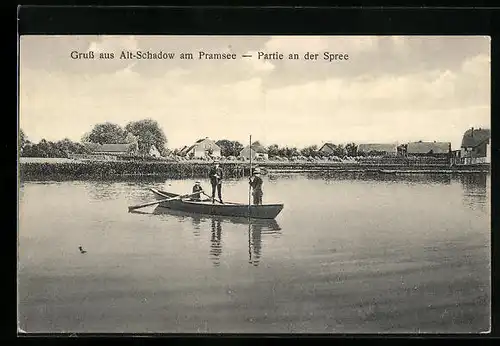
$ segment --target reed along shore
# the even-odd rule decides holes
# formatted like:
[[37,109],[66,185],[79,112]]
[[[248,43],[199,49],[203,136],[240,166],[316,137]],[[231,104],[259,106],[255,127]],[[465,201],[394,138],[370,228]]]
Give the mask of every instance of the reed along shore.
[[[19,176],[21,180],[48,180],[89,179],[100,179],[126,177],[162,177],[168,179],[197,178],[208,178],[211,162],[172,162],[156,161],[152,162],[136,161],[77,161],[73,162],[20,162],[19,167]],[[421,164],[417,165],[397,164],[390,163],[386,165],[382,162],[375,164],[357,163],[321,162],[259,162],[252,164],[263,168],[265,172],[272,173],[329,172],[358,172],[370,174],[426,173],[468,173],[489,172],[489,165],[460,165],[454,166],[439,164]],[[227,178],[236,178],[248,176],[250,171],[250,166],[248,162],[220,162]]]

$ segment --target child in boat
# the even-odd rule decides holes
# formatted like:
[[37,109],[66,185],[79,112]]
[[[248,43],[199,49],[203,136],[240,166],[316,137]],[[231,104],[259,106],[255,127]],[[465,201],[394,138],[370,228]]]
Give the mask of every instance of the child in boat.
[[262,203],[262,198],[263,194],[262,187],[263,181],[261,177],[260,176],[260,168],[255,168],[255,169],[251,178],[250,176],[249,183],[252,189],[253,203],[255,205],[261,205]]
[[192,196],[191,199],[193,201],[200,201],[200,192],[203,190],[200,184],[200,181],[196,181],[194,187],[193,185],[192,192],[194,193],[198,192],[198,193]]

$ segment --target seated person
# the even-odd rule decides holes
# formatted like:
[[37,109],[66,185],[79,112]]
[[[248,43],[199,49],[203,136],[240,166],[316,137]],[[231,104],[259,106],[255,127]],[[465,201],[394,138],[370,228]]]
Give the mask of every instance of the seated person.
[[192,192],[194,193],[199,192],[196,194],[191,196],[191,200],[194,201],[200,201],[200,193],[203,189],[200,184],[200,181],[196,181],[194,187],[193,185]]

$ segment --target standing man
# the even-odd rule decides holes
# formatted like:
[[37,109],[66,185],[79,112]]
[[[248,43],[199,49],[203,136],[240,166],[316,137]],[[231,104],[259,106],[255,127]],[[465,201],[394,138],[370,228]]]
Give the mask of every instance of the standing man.
[[217,190],[220,203],[222,203],[223,204],[221,191],[222,185],[223,173],[222,169],[217,161],[214,161],[214,164],[209,173],[211,185],[212,185],[212,202],[215,202],[215,194],[216,190]]
[[263,194],[262,187],[263,181],[261,177],[260,176],[260,168],[255,168],[252,177],[249,178],[249,183],[252,189],[253,203],[255,205],[261,205],[262,203],[262,198]]

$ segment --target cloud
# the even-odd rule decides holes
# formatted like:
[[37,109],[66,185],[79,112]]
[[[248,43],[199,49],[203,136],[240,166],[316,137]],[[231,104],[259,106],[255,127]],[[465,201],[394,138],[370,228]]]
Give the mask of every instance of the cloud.
[[314,52],[324,50],[327,46],[327,42],[320,37],[316,36],[277,36],[271,38],[264,46],[265,52],[269,53],[280,52],[287,55],[291,53],[304,53],[309,51]]
[[91,42],[88,49],[89,51],[91,50],[95,52],[113,52],[117,53],[123,50],[131,50],[133,51],[138,49],[138,42],[135,36],[112,36],[102,35],[104,36],[99,36],[96,40]]
[[[455,140],[470,126],[489,127],[490,105],[490,65],[489,42],[487,38],[351,37],[210,37],[104,37],[22,38],[20,85],[21,89],[20,110],[21,126],[32,140],[69,138],[77,140],[96,123],[110,121],[124,126],[127,122],[150,117],[158,120],[164,129],[172,147],[187,145],[198,138],[205,136],[246,141],[249,134],[265,143],[301,145],[318,144],[324,140],[343,141],[384,141],[422,139]],[[268,61],[255,59],[232,61],[71,61],[66,54],[76,48],[86,51],[91,48],[100,51],[131,49],[194,52],[201,50],[241,54],[275,49],[305,52],[327,50],[348,51],[351,58],[348,62],[336,63],[301,61]]]

